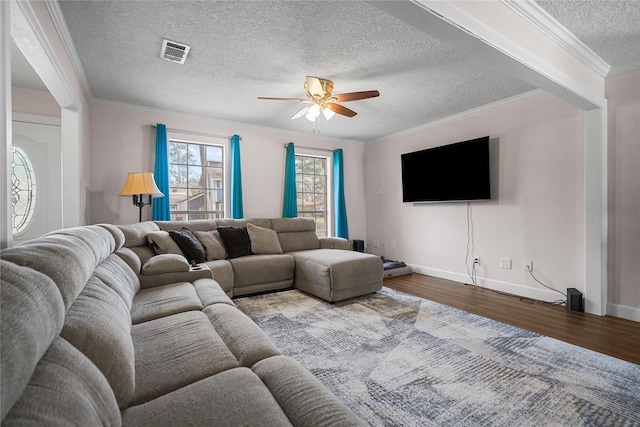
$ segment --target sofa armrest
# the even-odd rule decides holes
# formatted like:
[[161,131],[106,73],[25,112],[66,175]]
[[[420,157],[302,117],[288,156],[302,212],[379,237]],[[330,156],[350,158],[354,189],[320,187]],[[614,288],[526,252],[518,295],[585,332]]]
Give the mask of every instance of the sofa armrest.
[[164,254],[151,257],[142,267],[142,273],[139,277],[141,288],[149,288],[179,282],[192,282],[197,279],[206,278],[213,279],[213,274],[210,268],[204,264],[199,264],[191,267],[184,257],[173,254]]
[[323,238],[320,238],[320,249],[336,249],[351,250],[349,240],[339,237],[327,237]]

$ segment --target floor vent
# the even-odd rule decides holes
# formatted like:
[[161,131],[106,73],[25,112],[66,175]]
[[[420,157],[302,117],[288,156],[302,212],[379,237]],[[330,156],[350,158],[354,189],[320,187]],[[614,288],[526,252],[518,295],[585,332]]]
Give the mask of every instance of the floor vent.
[[180,64],[184,64],[188,53],[190,49],[190,46],[176,42],[165,39],[164,38],[161,51],[160,58]]

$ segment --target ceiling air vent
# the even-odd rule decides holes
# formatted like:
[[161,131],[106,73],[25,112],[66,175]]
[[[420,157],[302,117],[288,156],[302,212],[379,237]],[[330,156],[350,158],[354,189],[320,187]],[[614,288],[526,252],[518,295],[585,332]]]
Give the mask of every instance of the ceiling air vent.
[[184,64],[188,53],[190,49],[190,46],[176,42],[164,39],[163,42],[161,51],[160,58],[177,63]]

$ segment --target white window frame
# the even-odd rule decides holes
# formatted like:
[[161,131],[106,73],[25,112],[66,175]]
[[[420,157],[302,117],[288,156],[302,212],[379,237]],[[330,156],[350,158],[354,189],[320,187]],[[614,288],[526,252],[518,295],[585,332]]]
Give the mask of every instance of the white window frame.
[[[208,146],[218,147],[222,148],[222,179],[223,201],[222,218],[227,218],[229,215],[230,196],[229,191],[229,165],[228,161],[229,141],[228,139],[211,137],[212,141],[207,141],[190,139],[178,138],[168,135],[169,151],[172,142]],[[190,213],[196,214],[199,211],[180,210],[179,213],[186,213],[187,219]],[[170,212],[172,219],[176,212],[171,208]],[[170,154],[169,152],[168,159],[168,163],[172,165]],[[171,184],[169,184],[169,188],[171,189]]]
[[[296,157],[300,156],[305,157],[325,159],[326,163],[326,236],[329,237],[335,236],[334,223],[333,196],[333,173],[332,169],[333,165],[333,154],[319,154],[304,150],[300,150],[296,148],[295,153]],[[298,210],[298,216],[302,213]]]

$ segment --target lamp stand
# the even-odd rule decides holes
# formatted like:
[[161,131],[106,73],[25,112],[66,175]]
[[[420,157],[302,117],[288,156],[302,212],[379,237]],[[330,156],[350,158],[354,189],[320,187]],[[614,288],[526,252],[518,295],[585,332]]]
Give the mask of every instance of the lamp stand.
[[138,207],[139,209],[139,222],[142,222],[142,208],[146,205],[152,205],[152,196],[148,194],[148,202],[145,203],[142,194],[138,195],[133,195],[133,205]]

